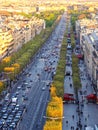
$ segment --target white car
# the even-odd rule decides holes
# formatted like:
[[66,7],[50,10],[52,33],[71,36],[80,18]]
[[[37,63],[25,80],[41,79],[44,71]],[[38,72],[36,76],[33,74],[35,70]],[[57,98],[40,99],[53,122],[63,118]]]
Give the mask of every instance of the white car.
[[20,90],[21,88],[21,86],[18,86],[17,89]]
[[43,92],[46,88],[44,87],[42,87]]

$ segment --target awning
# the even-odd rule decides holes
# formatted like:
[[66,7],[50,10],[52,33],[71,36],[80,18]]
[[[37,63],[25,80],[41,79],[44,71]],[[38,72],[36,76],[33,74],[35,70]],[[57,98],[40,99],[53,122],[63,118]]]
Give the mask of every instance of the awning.
[[92,100],[96,100],[97,98],[95,94],[89,94],[91,95],[87,95],[86,97],[89,101],[91,99]]

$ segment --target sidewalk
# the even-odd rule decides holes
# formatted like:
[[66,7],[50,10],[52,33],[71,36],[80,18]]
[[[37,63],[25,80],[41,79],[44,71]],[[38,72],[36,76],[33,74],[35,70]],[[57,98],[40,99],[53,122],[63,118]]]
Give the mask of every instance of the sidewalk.
[[[85,66],[84,63],[79,64],[79,69],[80,69],[80,79],[81,79],[81,85],[82,85],[82,88],[79,90],[80,93],[82,91],[82,96],[85,96],[90,94],[95,93],[94,89],[93,88],[91,84],[91,82],[90,79],[87,77],[87,71],[86,71],[86,68]],[[80,98],[81,96],[79,96]],[[80,100],[82,100],[80,99]],[[80,95],[81,95],[81,94]]]

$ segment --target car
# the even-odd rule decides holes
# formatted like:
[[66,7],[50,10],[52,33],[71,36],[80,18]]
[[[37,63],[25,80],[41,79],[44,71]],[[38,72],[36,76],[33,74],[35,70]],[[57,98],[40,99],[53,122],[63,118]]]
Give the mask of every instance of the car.
[[8,115],[6,112],[2,117],[3,119],[7,119]]
[[21,115],[16,115],[15,117],[16,119],[20,119],[21,117]]
[[7,102],[9,101],[9,98],[7,97],[5,97],[4,101]]
[[28,85],[30,83],[25,82],[24,85]]
[[26,104],[22,104],[24,105],[20,106],[19,110],[23,110],[22,111],[26,108]]
[[23,92],[22,97],[25,97],[26,94],[24,93]]
[[18,123],[19,119],[18,118],[14,118],[13,121],[13,122]]
[[44,87],[42,87],[43,92],[46,88]]
[[66,66],[72,66],[72,62],[68,61],[66,61]]
[[8,126],[7,124],[4,124],[2,128],[5,130],[9,127]]
[[0,129],[2,130],[3,124],[0,124]]
[[48,67],[45,67],[44,70],[47,71],[48,71]]
[[23,85],[22,90],[26,90],[26,87],[24,86]]
[[5,120],[4,119],[0,119],[0,128],[2,128],[3,124],[4,126]]
[[14,122],[12,122],[9,127],[12,128],[16,129],[14,128],[16,128],[16,123]]
[[25,96],[24,95],[23,100],[28,100],[28,98],[29,97]]
[[16,114],[17,110],[16,109],[11,112],[14,116]]
[[6,89],[5,91],[2,91],[1,95],[5,96],[7,93]]
[[66,71],[66,74],[64,75],[69,76],[71,75],[70,71]]
[[46,82],[46,86],[50,86],[51,83],[50,82]]
[[19,92],[17,90],[15,94],[18,95],[19,95]]
[[8,119],[7,118],[6,123],[8,126],[11,122],[12,124],[12,119]]
[[5,113],[7,110],[7,108],[4,108],[0,111],[3,113]]
[[27,85],[27,88],[31,88],[31,86],[29,85]]
[[0,112],[0,119],[2,116],[2,112]]
[[30,82],[33,82],[33,80],[30,80]]
[[16,93],[13,93],[12,98],[13,98],[17,97]]
[[21,88],[21,86],[18,86],[17,89],[20,90]]
[[14,111],[15,109],[15,111],[19,110],[19,107],[15,107]]
[[22,114],[21,110],[20,112],[17,113],[16,116],[21,116]]
[[8,119],[13,119],[14,115],[13,116],[12,114],[8,116]]

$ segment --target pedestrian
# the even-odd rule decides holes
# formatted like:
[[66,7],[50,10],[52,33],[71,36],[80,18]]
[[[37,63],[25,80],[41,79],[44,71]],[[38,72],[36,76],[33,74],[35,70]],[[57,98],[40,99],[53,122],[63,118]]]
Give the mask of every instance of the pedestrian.
[[87,118],[85,116],[85,121],[87,121]]
[[80,130],[82,130],[82,124],[80,124]]
[[81,111],[81,116],[83,113],[81,109]]
[[81,107],[84,107],[84,104],[82,102]]
[[86,85],[86,90],[88,86],[88,82]]
[[74,126],[71,126],[71,130],[74,130]]
[[74,115],[72,115],[73,121],[74,119]]
[[68,124],[68,121],[66,121],[66,124]]
[[72,84],[70,84],[70,87],[72,87]]
[[85,90],[84,93],[85,94],[88,92]]
[[84,125],[84,130],[87,126],[88,125]]

